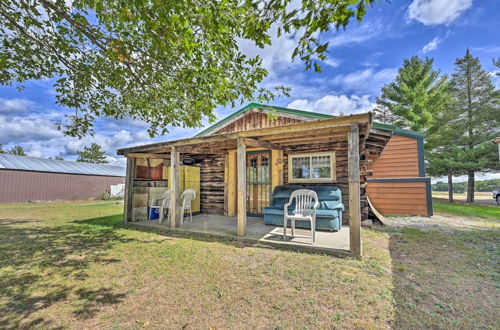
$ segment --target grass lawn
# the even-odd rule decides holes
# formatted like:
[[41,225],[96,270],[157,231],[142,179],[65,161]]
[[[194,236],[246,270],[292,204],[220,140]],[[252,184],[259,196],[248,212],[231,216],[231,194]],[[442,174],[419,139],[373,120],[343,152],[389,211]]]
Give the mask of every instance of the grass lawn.
[[38,204],[0,204],[0,328],[178,328],[187,329],[231,328],[300,329],[331,328],[353,329],[404,328],[496,328],[500,322],[499,230],[479,224],[476,229],[456,227],[449,231],[430,229],[387,227],[363,231],[365,258],[361,260],[336,258],[218,240],[207,241],[191,237],[167,237],[120,227],[122,207],[110,202],[63,202]]
[[456,215],[470,217],[475,217],[495,219],[500,219],[500,206],[474,205],[459,203],[452,203],[434,200],[433,203],[433,209],[438,212],[452,215]]

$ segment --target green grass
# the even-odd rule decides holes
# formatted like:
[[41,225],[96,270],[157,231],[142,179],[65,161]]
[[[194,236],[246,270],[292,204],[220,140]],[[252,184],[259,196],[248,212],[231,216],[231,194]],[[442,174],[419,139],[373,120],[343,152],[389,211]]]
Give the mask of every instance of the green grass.
[[483,218],[496,219],[500,220],[500,206],[473,205],[469,205],[460,203],[450,203],[446,202],[434,201],[433,204],[434,211],[447,214],[469,217],[478,217]]
[[413,228],[378,228],[374,230],[363,230],[364,260],[335,258],[217,240],[171,237],[121,228],[122,208],[113,202],[65,202],[59,203],[0,205],[0,328],[173,328],[196,329],[221,328],[309,329],[324,328],[354,329],[411,328],[495,328],[500,322],[499,316],[498,231],[487,227],[480,230],[457,229],[452,234],[435,230],[425,231]]

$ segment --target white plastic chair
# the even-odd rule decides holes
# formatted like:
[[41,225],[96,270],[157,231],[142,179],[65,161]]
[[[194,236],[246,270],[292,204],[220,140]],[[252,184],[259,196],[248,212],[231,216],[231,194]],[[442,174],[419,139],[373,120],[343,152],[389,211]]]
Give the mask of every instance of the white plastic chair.
[[196,197],[196,191],[193,189],[186,189],[182,194],[180,199],[181,203],[180,210],[180,223],[182,226],[184,217],[184,211],[188,209],[189,209],[190,215],[190,222],[192,222],[192,202]]
[[[286,233],[288,220],[291,220],[291,236],[294,237],[295,233],[295,220],[310,221],[311,225],[311,233],[312,243],[314,244],[316,240],[315,234],[316,220],[316,210],[319,204],[317,194],[315,191],[307,189],[300,189],[292,192],[288,203],[284,204],[284,220],[283,239],[286,239]],[[295,208],[292,214],[288,214],[288,208],[293,202],[295,198]]]
[[[159,223],[163,223],[162,222],[164,218],[164,212],[165,208],[170,210],[171,206],[171,190],[167,189],[164,193],[161,198],[157,199],[152,199],[150,203],[150,206],[155,207],[159,207]],[[170,216],[171,212],[169,210],[168,215],[170,220]],[[157,204],[160,202],[161,200],[161,204]]]

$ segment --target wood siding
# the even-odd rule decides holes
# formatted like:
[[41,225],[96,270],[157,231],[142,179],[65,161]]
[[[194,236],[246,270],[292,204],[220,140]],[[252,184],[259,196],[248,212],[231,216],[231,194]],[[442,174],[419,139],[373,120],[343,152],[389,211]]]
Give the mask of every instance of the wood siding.
[[385,215],[413,215],[428,216],[427,200],[426,195],[426,182],[369,182],[367,189],[367,193],[375,207],[378,211]]
[[373,170],[373,174],[372,178],[391,178],[414,177],[418,177],[419,175],[418,148],[417,139],[404,136],[394,135],[389,141],[381,155],[377,158],[373,160],[373,164],[370,169]]
[[216,131],[211,134],[217,134],[242,131],[256,129],[260,128],[275,127],[290,124],[304,122],[304,120],[280,116],[272,120],[263,110],[255,109],[247,112],[240,118]]
[[423,160],[422,148],[419,148],[419,143],[424,143],[417,138],[399,135],[393,135],[379,157],[370,156],[373,162],[368,168],[373,173],[368,180],[368,185],[366,191],[374,207],[383,215],[410,215],[431,216],[432,212],[428,194],[429,185],[419,167]]

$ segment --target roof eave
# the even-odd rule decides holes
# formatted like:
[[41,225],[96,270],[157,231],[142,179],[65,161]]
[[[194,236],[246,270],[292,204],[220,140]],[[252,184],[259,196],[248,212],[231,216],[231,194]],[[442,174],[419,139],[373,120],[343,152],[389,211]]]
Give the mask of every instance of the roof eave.
[[324,125],[339,126],[346,126],[352,123],[372,123],[372,112],[364,113],[340,117],[336,117],[302,123],[296,123],[287,125],[250,130],[212,135],[175,140],[144,145],[126,148],[118,149],[117,152],[118,155],[124,155],[128,153],[144,152],[175,146],[190,145],[207,142],[216,141],[231,140],[240,137],[250,138],[259,136],[272,135],[272,133],[284,129],[297,129],[304,126],[308,127],[312,129],[320,127],[329,127]]

